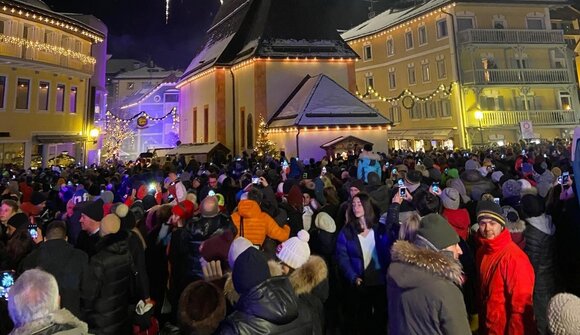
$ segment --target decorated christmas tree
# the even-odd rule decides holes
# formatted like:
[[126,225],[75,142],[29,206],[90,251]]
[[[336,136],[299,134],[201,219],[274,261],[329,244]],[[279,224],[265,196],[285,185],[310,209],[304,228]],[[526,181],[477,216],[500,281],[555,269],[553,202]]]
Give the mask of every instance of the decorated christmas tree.
[[103,157],[106,161],[120,158],[119,157],[119,153],[122,145],[124,141],[128,140],[132,142],[134,141],[134,132],[129,126],[129,122],[112,118],[108,118],[106,124],[104,131],[103,143],[102,152]]
[[265,156],[274,156],[277,152],[275,143],[271,141],[268,137],[269,132],[268,127],[262,116],[260,120],[258,131],[258,135],[254,149],[260,157]]

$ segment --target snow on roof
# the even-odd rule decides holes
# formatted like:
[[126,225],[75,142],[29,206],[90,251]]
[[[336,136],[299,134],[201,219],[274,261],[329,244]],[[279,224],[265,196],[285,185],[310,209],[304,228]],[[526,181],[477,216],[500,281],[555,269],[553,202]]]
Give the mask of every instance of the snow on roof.
[[113,78],[114,79],[141,79],[141,78],[145,79],[149,78],[156,79],[163,79],[173,74],[177,75],[178,77],[181,75],[181,71],[166,70],[163,68],[155,66],[151,67],[145,66],[132,71],[123,72]]
[[310,126],[364,125],[386,125],[392,122],[389,120],[328,77],[322,74],[314,77],[307,76],[289,98],[273,116],[269,122],[269,127]]
[[271,39],[262,41],[259,55],[266,57],[300,57],[300,54],[310,57],[342,57],[349,58],[356,57],[356,55],[348,45],[342,41],[338,40],[308,40],[302,39],[298,40],[294,39]]
[[341,34],[342,38],[347,41],[372,34],[406,21],[414,17],[425,13],[451,2],[450,0],[431,0],[415,7],[395,11],[390,9],[378,15]]

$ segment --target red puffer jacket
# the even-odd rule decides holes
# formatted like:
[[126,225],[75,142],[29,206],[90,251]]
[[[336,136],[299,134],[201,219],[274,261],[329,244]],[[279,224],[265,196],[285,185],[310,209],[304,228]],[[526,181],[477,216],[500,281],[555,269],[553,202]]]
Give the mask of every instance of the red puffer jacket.
[[485,239],[478,235],[479,248],[477,252],[477,264],[479,268],[480,290],[480,334],[489,335],[533,335],[538,333],[534,319],[533,306],[534,271],[528,257],[512,240],[508,230],[504,229],[501,234],[494,239]]

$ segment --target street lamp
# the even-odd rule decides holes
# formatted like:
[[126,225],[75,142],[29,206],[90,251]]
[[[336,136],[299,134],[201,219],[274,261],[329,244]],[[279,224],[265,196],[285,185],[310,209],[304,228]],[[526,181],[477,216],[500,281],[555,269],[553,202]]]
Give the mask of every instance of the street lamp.
[[99,129],[95,128],[94,128],[90,130],[89,135],[90,138],[93,142],[93,144],[96,144],[98,140],[99,134],[100,134]]
[[481,121],[483,118],[483,112],[482,112],[478,110],[478,111],[475,112],[475,117],[478,121],[479,125],[479,129],[480,135],[481,143],[482,147],[484,142],[483,137],[483,133],[482,128]]

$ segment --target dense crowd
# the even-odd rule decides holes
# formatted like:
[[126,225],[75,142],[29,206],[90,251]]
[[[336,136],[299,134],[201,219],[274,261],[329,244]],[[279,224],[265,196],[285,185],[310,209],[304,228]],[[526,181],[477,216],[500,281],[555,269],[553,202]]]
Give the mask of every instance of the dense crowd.
[[3,169],[0,217],[0,334],[437,334],[580,334],[580,208],[570,160],[570,147],[558,142],[481,149],[477,151],[451,150],[373,152],[370,144],[343,155],[303,161],[296,157],[260,157],[255,153],[238,157],[216,155],[211,162],[186,161],[183,156],[160,165],[155,158],[95,167],[55,167],[35,170]]

